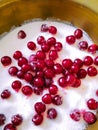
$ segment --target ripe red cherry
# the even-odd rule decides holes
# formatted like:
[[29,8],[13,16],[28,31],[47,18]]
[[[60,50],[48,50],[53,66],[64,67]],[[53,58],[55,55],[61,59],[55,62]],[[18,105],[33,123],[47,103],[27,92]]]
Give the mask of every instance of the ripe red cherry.
[[88,52],[92,53],[92,54],[96,53],[96,52],[98,48],[98,46],[94,44],[90,45],[88,48]]
[[92,98],[88,100],[87,103],[88,108],[92,110],[96,110],[97,108],[97,101],[94,99]]
[[41,50],[44,52],[48,52],[50,50],[50,46],[46,43],[45,43],[41,45]]
[[48,24],[42,24],[41,27],[41,32],[47,32],[49,29],[47,25]]
[[12,123],[8,123],[10,124],[6,124],[4,127],[4,130],[17,130],[16,125],[15,127]]
[[35,110],[38,114],[40,114],[44,112],[45,112],[46,108],[46,105],[44,103],[40,102],[36,102],[34,106]]
[[12,85],[12,87],[17,93],[19,91],[22,85],[21,81],[17,80],[13,81],[11,87]]
[[44,43],[46,43],[46,41],[44,37],[45,36],[40,36],[37,38],[37,42],[40,46],[41,45]]
[[71,35],[66,37],[66,42],[71,45],[75,43],[75,39],[76,40],[74,35]]
[[17,114],[17,115],[12,116],[11,121],[14,126],[18,126],[22,123],[23,119],[21,115]]
[[44,72],[46,78],[53,78],[54,76],[54,70],[50,68],[47,68]]
[[13,57],[13,58],[17,60],[22,57],[22,52],[18,50],[14,52]]
[[3,66],[7,66],[11,64],[12,62],[12,61],[11,57],[7,56],[4,56],[1,58],[1,62]]
[[80,29],[76,29],[74,32],[74,34],[75,38],[80,39],[83,35],[83,31]]
[[43,121],[43,116],[40,114],[35,114],[32,119],[32,122],[36,125],[40,125]]
[[16,76],[17,72],[18,72],[18,68],[14,66],[11,66],[8,70],[9,74],[12,76]]
[[42,100],[45,104],[51,104],[52,100],[52,99],[51,95],[47,93],[48,94],[43,95]]
[[80,79],[85,78],[87,74],[87,71],[84,69],[80,69],[77,74],[77,77]]
[[29,82],[30,84],[33,80],[33,75],[30,73],[25,73],[24,76],[25,81]]
[[81,114],[79,110],[77,109],[74,110],[70,113],[70,117],[75,121],[79,121],[81,118]]
[[78,43],[79,49],[82,50],[86,50],[88,47],[88,42],[86,41],[82,41]]
[[89,111],[88,111],[84,113],[83,118],[88,124],[92,124],[96,122],[97,118],[96,118],[95,114]]
[[60,77],[58,80],[58,84],[62,87],[66,87],[67,86],[66,79],[65,77]]
[[5,115],[0,113],[0,126],[4,125],[5,123],[6,118]]
[[57,28],[54,26],[49,26],[49,33],[54,34],[58,33],[57,32]]
[[19,79],[23,79],[24,75],[24,72],[22,70],[18,70],[17,75],[17,76]]
[[22,57],[18,59],[18,64],[20,67],[24,64],[27,64],[28,62],[28,60],[24,57]]
[[52,84],[51,84],[49,88],[49,92],[52,96],[53,95],[57,94],[58,90],[58,87],[56,85]]
[[94,59],[94,64],[97,65],[98,65],[98,57],[97,55]]
[[64,69],[70,69],[73,63],[71,59],[64,59],[62,62],[62,67],[63,65]]
[[41,77],[35,77],[33,81],[33,85],[36,87],[43,87],[44,85],[44,79]]
[[53,67],[54,65],[54,64],[53,60],[49,59],[46,59],[45,62],[46,66],[49,67]]
[[47,117],[50,119],[55,119],[57,116],[57,112],[55,108],[51,108],[49,109],[48,109],[47,113]]
[[80,67],[84,66],[83,65],[83,61],[81,59],[77,58],[74,60],[74,64],[76,64]]
[[55,74],[59,74],[62,73],[63,69],[61,64],[57,63],[55,64],[53,65],[55,66],[53,66]]
[[11,96],[11,92],[7,89],[6,89],[2,91],[1,96],[2,99],[7,99]]
[[54,46],[56,43],[56,39],[54,37],[50,37],[49,39],[48,37],[47,44],[50,46]]
[[97,74],[97,69],[93,66],[89,66],[87,70],[87,74],[90,76],[96,76]]
[[35,50],[36,49],[36,45],[33,41],[29,41],[27,44],[27,47],[31,50]]
[[84,65],[88,66],[93,64],[93,58],[91,56],[87,56],[86,57],[85,56],[83,61]]
[[54,46],[54,49],[57,51],[61,51],[63,47],[62,43],[60,42],[56,42]]
[[59,95],[55,95],[52,99],[52,103],[56,105],[61,105],[63,102],[62,97]]
[[22,93],[26,96],[31,96],[33,91],[33,90],[30,86],[26,85],[22,87]]
[[19,40],[20,39],[24,39],[26,37],[26,33],[22,30],[20,30],[17,35],[18,35]]

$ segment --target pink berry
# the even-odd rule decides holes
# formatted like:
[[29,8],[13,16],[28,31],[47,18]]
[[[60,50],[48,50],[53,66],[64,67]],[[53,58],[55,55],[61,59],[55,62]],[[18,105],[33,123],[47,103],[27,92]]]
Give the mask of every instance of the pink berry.
[[58,80],[58,84],[62,87],[66,87],[67,86],[66,79],[65,77],[60,77]]
[[51,108],[49,109],[48,109],[47,113],[47,117],[50,119],[55,119],[57,116],[57,112],[55,108]]
[[3,92],[1,94],[1,98],[3,99],[7,99],[11,96],[11,92],[7,89],[3,90]]
[[63,65],[64,69],[70,69],[73,63],[71,59],[64,59],[62,62],[62,67]]
[[36,54],[37,59],[44,60],[45,58],[46,57],[44,52],[40,50],[38,50]]
[[18,70],[17,75],[17,76],[19,79],[23,79],[24,75],[24,72],[22,70]]
[[4,56],[1,58],[1,62],[3,66],[7,66],[11,64],[12,63],[12,59],[8,56]]
[[27,44],[27,47],[31,50],[35,50],[36,49],[36,45],[33,41],[29,41]]
[[50,46],[46,43],[45,43],[41,45],[41,50],[44,52],[48,52],[50,50]]
[[13,58],[17,60],[22,57],[22,52],[18,50],[14,52],[13,57]]
[[13,81],[11,87],[12,85],[12,87],[17,93],[19,91],[22,85],[21,81],[17,80]]
[[57,32],[57,28],[54,26],[49,26],[49,33],[54,34],[58,33]]
[[97,74],[97,69],[93,66],[89,66],[87,70],[87,74],[90,76],[96,76]]
[[92,98],[88,100],[87,103],[88,108],[92,110],[96,110],[97,108],[97,101],[94,99]]
[[80,39],[83,35],[83,31],[80,29],[76,29],[74,32],[74,34],[75,38]]
[[58,87],[56,85],[52,84],[51,84],[49,88],[49,92],[52,96],[53,95],[57,94],[58,90]]
[[57,51],[61,51],[63,47],[62,43],[60,42],[56,42],[54,46],[54,49]]
[[20,39],[24,39],[26,37],[26,33],[22,30],[20,30],[17,35],[18,35],[19,40]]
[[54,70],[50,68],[47,68],[44,72],[46,78],[53,78],[54,76]]
[[66,37],[66,42],[71,45],[75,43],[76,40],[74,35],[71,35]]
[[95,114],[89,111],[88,111],[84,113],[83,118],[88,124],[92,124],[96,122],[97,118],[96,118]]
[[94,44],[90,45],[88,48],[88,52],[92,53],[92,54],[96,53],[96,52],[98,48],[98,46]]
[[78,43],[79,49],[82,50],[86,50],[88,47],[88,42],[86,41],[82,41]]
[[21,115],[17,114],[17,115],[12,116],[11,121],[14,126],[18,126],[22,123],[23,119]]
[[41,27],[41,32],[47,32],[49,29],[47,25],[48,24],[42,24]]
[[79,65],[75,64],[73,64],[70,69],[70,72],[73,73],[78,73],[79,69],[80,69]]
[[33,75],[30,73],[25,73],[24,76],[24,80],[30,83],[33,81]]
[[80,79],[82,79],[86,77],[87,73],[88,72],[84,69],[80,69],[77,74],[77,77]]
[[75,121],[79,121],[81,118],[81,114],[79,110],[77,109],[74,110],[70,113],[70,117]]
[[40,46],[41,45],[44,43],[46,43],[46,41],[44,37],[45,36],[40,36],[37,38],[37,42]]
[[42,95],[43,91],[43,87],[34,87],[33,90],[36,95]]
[[11,66],[8,70],[9,74],[12,76],[16,76],[17,72],[18,72],[18,68],[14,66]]
[[5,115],[0,113],[0,126],[4,125],[5,123],[6,118]]
[[30,86],[26,85],[22,87],[22,93],[26,96],[31,96],[33,91],[33,90]]
[[8,123],[10,124],[6,124],[4,127],[4,130],[17,130],[16,125],[15,127],[12,123]]
[[46,104],[51,104],[52,100],[52,98],[50,94],[45,94],[44,96],[43,94],[42,101]]
[[18,64],[21,68],[21,66],[28,63],[28,60],[24,57],[22,57],[18,59]]
[[54,37],[50,37],[50,39],[49,37],[46,43],[50,46],[54,46],[56,43],[56,39]]
[[80,67],[84,66],[83,65],[83,61],[81,59],[77,58],[74,60],[74,64],[76,64]]
[[98,65],[98,57],[97,55],[94,59],[94,64],[97,65]]
[[63,103],[62,98],[60,95],[55,95],[52,99],[52,103],[59,106],[60,105]]
[[41,77],[35,77],[33,81],[33,85],[36,87],[43,87],[44,85],[44,79]]
[[81,80],[77,78],[76,77],[74,84],[73,83],[72,87],[76,88],[80,86],[81,84]]
[[46,105],[44,103],[40,102],[36,102],[34,106],[35,110],[38,114],[40,114],[44,112],[45,112],[46,108]]
[[91,56],[87,56],[86,57],[85,56],[83,61],[84,65],[88,66],[93,64],[93,58]]
[[49,67],[53,67],[54,65],[54,64],[53,60],[49,59],[46,59],[45,62],[46,66]]
[[63,69],[61,64],[57,63],[55,64],[53,65],[55,66],[53,66],[55,74],[59,74],[62,73]]
[[35,114],[32,119],[32,122],[36,125],[40,125],[43,121],[43,116],[40,114]]

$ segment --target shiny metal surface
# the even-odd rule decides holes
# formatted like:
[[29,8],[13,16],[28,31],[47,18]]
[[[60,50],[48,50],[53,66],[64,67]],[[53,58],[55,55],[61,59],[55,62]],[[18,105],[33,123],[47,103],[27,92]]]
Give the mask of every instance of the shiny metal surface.
[[[1,34],[6,31],[9,31],[10,29],[13,25],[18,26],[24,22],[26,20],[34,19],[36,18],[40,18],[44,19],[51,18],[59,19],[62,21],[66,21],[70,22],[74,25],[79,27],[85,30],[92,38],[95,43],[98,44],[98,14],[88,8],[84,7],[84,6],[71,1],[72,0],[1,0],[0,3],[0,34]],[[96,124],[89,126],[88,130],[98,130],[98,123],[94,123]],[[89,5],[89,2],[88,3]]]

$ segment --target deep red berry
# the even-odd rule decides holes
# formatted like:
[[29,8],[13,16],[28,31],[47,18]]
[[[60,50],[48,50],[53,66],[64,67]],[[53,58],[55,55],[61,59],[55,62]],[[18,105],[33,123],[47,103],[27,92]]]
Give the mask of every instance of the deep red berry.
[[18,64],[21,68],[21,66],[28,63],[28,60],[24,57],[22,57],[18,59]]
[[36,69],[39,70],[43,70],[45,66],[45,62],[42,60],[38,60],[36,63]]
[[41,27],[41,32],[47,32],[49,29],[47,25],[48,24],[42,24]]
[[60,42],[56,42],[54,46],[54,49],[57,51],[61,51],[63,47],[62,43]]
[[33,81],[33,85],[36,87],[43,87],[44,85],[44,79],[41,77],[35,77]]
[[60,77],[58,80],[58,84],[62,87],[66,87],[67,86],[66,79],[65,77]]
[[1,58],[1,62],[3,66],[7,66],[11,64],[12,62],[12,61],[11,57],[7,56],[4,56]]
[[87,74],[90,76],[96,76],[97,74],[97,69],[93,66],[89,66],[87,70]]
[[13,58],[17,60],[22,57],[22,52],[18,50],[14,52],[13,57]]
[[40,36],[37,38],[37,42],[40,46],[41,45],[44,43],[46,43],[46,41],[44,37],[45,36]]
[[58,87],[56,85],[52,84],[51,84],[49,88],[49,92],[52,96],[53,95],[57,94],[58,90]]
[[33,90],[30,86],[26,85],[22,87],[22,93],[27,96],[31,96],[33,91]]
[[43,94],[42,101],[46,104],[50,104],[52,102],[52,98],[50,94],[45,94],[44,96]]
[[71,59],[64,59],[62,62],[62,67],[63,65],[64,69],[70,69],[73,63]]
[[63,73],[65,77],[70,74],[72,73],[68,70],[66,68],[65,70],[64,68]]
[[45,81],[45,87],[48,88],[49,88],[52,83],[53,83],[53,79],[51,78],[46,78],[44,79]]
[[33,90],[36,95],[42,95],[43,91],[43,87],[34,87]]
[[16,76],[17,72],[18,72],[18,68],[14,66],[11,66],[8,70],[9,74],[12,76]]
[[98,88],[96,91],[96,96],[98,96]]
[[79,49],[82,50],[86,50],[88,47],[88,42],[86,41],[82,41],[78,43]]
[[74,35],[71,35],[66,37],[66,42],[71,45],[75,43],[76,40]]
[[80,86],[81,84],[81,80],[77,78],[76,77],[74,84],[73,83],[72,87],[76,88]]
[[80,29],[76,29],[74,32],[74,34],[75,38],[80,39],[83,35],[83,31]]
[[97,118],[96,118],[95,114],[89,111],[88,111],[84,113],[83,118],[88,124],[92,124],[96,122]]
[[54,34],[58,33],[57,32],[57,28],[54,26],[49,26],[49,33]]
[[79,110],[77,109],[74,110],[70,113],[70,117],[75,121],[79,121],[81,118],[81,114]]
[[17,35],[18,35],[19,40],[20,39],[24,39],[26,37],[26,33],[22,30],[20,30]]
[[44,60],[46,56],[44,52],[40,50],[38,50],[36,54],[37,59]]
[[36,72],[36,76],[39,77],[43,77],[44,76],[44,72],[41,70],[40,70]]
[[46,78],[53,78],[54,76],[54,70],[50,68],[47,68],[44,72]]
[[6,89],[2,91],[1,96],[2,99],[7,99],[11,96],[11,92],[7,89]]
[[93,64],[93,58],[91,56],[87,56],[86,57],[85,56],[83,61],[84,65],[88,66]]
[[84,69],[80,69],[77,74],[77,77],[80,79],[85,78],[87,74],[87,71]]
[[70,69],[70,72],[73,73],[78,73],[79,69],[80,69],[79,65],[75,64],[73,64]]
[[33,75],[30,73],[25,73],[24,76],[24,80],[30,83],[33,81]]
[[35,110],[38,114],[40,114],[44,112],[45,112],[46,108],[46,105],[44,103],[40,102],[36,102],[34,106]]
[[17,93],[19,91],[22,85],[21,81],[17,80],[13,81],[11,87],[12,85],[12,87]]
[[21,70],[25,73],[31,70],[31,68],[30,64],[23,64],[21,68]]
[[49,67],[53,67],[54,65],[54,64],[53,60],[49,59],[46,59],[45,62],[46,66]]
[[32,119],[32,122],[36,125],[40,125],[43,121],[43,116],[40,114],[35,114]]
[[45,43],[41,45],[41,50],[44,52],[48,52],[50,49],[50,45],[49,45],[46,43]]
[[21,115],[17,114],[17,115],[12,116],[11,121],[14,126],[18,126],[22,123],[23,119]]
[[12,123],[8,123],[10,124],[6,124],[4,127],[4,130],[17,130],[16,125],[15,127]]
[[52,103],[56,105],[61,105],[63,101],[61,96],[59,95],[55,95],[52,99]]
[[50,46],[54,46],[56,43],[56,39],[54,37],[50,37],[50,39],[49,37],[46,43]]
[[59,74],[62,73],[63,69],[61,64],[57,63],[55,64],[53,65],[55,66],[53,66],[55,74]]
[[87,103],[88,108],[92,110],[96,110],[97,108],[97,101],[94,99],[92,98],[88,100]]
[[97,65],[98,65],[98,57],[97,55],[94,59],[94,64]]
[[5,123],[6,118],[5,115],[0,113],[0,126],[4,125]]
[[74,60],[74,64],[76,64],[80,67],[84,66],[83,65],[83,61],[81,59],[77,58]]
[[72,74],[70,74],[66,76],[66,81],[67,85],[71,86],[75,83],[76,79],[74,75]]
[[55,108],[51,108],[49,109],[48,109],[47,113],[47,117],[50,119],[55,119],[57,116],[57,112]]
[[95,44],[93,44],[88,47],[88,52],[92,53],[92,54],[96,53],[96,52],[98,48],[98,46]]
[[58,54],[56,50],[50,50],[49,53],[49,58],[52,60],[54,60],[58,58]]
[[37,59],[37,56],[34,54],[30,55],[30,56],[28,60],[29,63],[36,63]]
[[27,44],[27,47],[31,50],[35,50],[36,49],[36,45],[33,41],[29,41]]
[[22,70],[18,70],[17,75],[17,76],[19,79],[23,79],[24,75],[24,72]]

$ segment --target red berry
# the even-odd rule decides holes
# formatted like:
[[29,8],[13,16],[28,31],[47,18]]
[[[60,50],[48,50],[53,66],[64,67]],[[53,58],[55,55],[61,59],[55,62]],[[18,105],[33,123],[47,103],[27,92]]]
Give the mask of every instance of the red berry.
[[17,93],[19,91],[22,85],[22,83],[18,80],[14,80],[16,81],[13,81],[11,87],[12,85],[12,87]]
[[63,101],[62,102],[62,97],[59,95],[55,95],[52,99],[52,103],[56,105],[61,105]]
[[87,74],[86,70],[84,69],[80,69],[77,74],[77,77],[80,79],[85,78]]
[[76,29],[74,32],[74,34],[75,38],[80,39],[83,35],[83,31],[80,29]]
[[49,29],[47,25],[48,24],[42,24],[41,27],[41,32],[47,32]]
[[12,59],[8,56],[4,56],[1,58],[1,62],[3,66],[7,66],[11,64],[12,63]]
[[1,98],[3,99],[7,99],[11,96],[11,92],[7,89],[3,90],[3,92],[1,94]]
[[67,86],[66,79],[65,77],[60,77],[58,80],[58,84],[62,87],[66,87]]
[[96,90],[96,96],[98,96],[98,90]]
[[62,67],[63,65],[64,69],[70,69],[73,63],[71,59],[64,59],[62,62]]
[[25,81],[29,82],[30,84],[33,80],[33,75],[30,73],[25,73],[24,76]]
[[46,59],[45,62],[46,66],[49,67],[53,67],[54,65],[54,64],[53,60],[49,59]]
[[54,26],[49,26],[49,33],[54,34],[58,33],[57,32],[57,28]]
[[49,88],[49,92],[52,96],[53,95],[57,94],[58,88],[56,85],[52,84],[51,84]]
[[43,60],[39,60],[36,62],[36,66],[37,70],[43,70],[45,66],[45,62]]
[[11,121],[14,126],[18,126],[22,123],[23,119],[21,115],[17,114],[17,115],[12,116]]
[[84,65],[88,66],[93,64],[93,58],[91,56],[87,56],[86,57],[85,56],[83,61]]
[[22,30],[20,30],[17,35],[18,35],[19,40],[20,39],[24,39],[26,37],[26,33]]
[[94,64],[97,65],[98,65],[98,57],[97,55],[94,59]]
[[22,87],[22,93],[27,96],[31,96],[33,91],[33,90],[30,86],[26,85]]
[[75,121],[79,121],[81,118],[81,114],[79,110],[77,109],[74,110],[70,113],[70,117]]
[[24,75],[24,72],[22,70],[18,70],[17,75],[17,76],[19,79],[23,79]]
[[48,109],[47,113],[47,117],[50,119],[55,119],[57,117],[57,113],[56,109],[52,108]]
[[40,46],[41,45],[44,43],[46,43],[46,41],[44,37],[45,36],[40,36],[37,38],[37,42]]
[[83,61],[81,59],[77,58],[74,60],[74,64],[76,64],[80,67],[84,66],[83,65]]
[[44,96],[43,94],[42,101],[46,104],[51,104],[52,100],[52,98],[50,94],[45,94]]
[[44,76],[44,72],[41,70],[40,70],[36,72],[36,76],[39,77],[43,77]]
[[27,44],[27,47],[31,50],[35,50],[36,49],[36,45],[33,41],[29,41]]
[[80,69],[79,65],[75,64],[73,64],[70,69],[70,72],[73,73],[78,73],[79,69]]
[[96,122],[97,118],[96,118],[95,114],[89,111],[87,112],[85,112],[83,116],[83,118],[88,124],[92,124]]
[[30,55],[30,56],[28,60],[29,63],[36,63],[37,59],[37,56],[34,54]]
[[46,78],[53,78],[54,77],[54,73],[53,69],[49,68],[47,68],[44,72]]
[[18,50],[14,52],[13,57],[13,58],[17,60],[22,57],[22,52]]
[[21,68],[21,66],[28,63],[28,60],[24,57],[22,57],[18,59],[18,64]]
[[66,37],[66,42],[71,45],[75,43],[75,39],[76,40],[74,35],[71,35]]
[[44,85],[44,79],[41,77],[35,77],[33,81],[33,85],[36,87],[43,87]]
[[82,41],[78,43],[79,49],[82,50],[86,50],[88,47],[88,42],[86,41]]
[[56,50],[50,50],[49,53],[49,58],[52,60],[54,60],[58,58],[58,55]]
[[46,78],[44,79],[45,81],[45,87],[48,88],[49,88],[49,86],[53,83],[53,79],[51,78]]
[[98,48],[98,46],[94,44],[90,45],[88,48],[88,52],[92,53],[92,54],[96,53],[96,52]]
[[32,119],[32,122],[36,125],[40,125],[43,121],[43,116],[39,114],[35,114]]
[[61,64],[57,63],[55,64],[53,65],[55,66],[53,66],[55,74],[59,74],[62,73],[63,69]]
[[92,98],[88,100],[87,103],[88,108],[92,110],[96,110],[97,108],[97,101],[94,99]]
[[6,124],[4,127],[4,130],[17,130],[16,125],[15,127],[12,123],[8,123],[10,124]]
[[43,89],[43,87],[34,87],[33,90],[36,95],[42,95]]
[[45,58],[46,57],[44,52],[40,50],[38,50],[36,54],[37,59],[44,60]]
[[47,44],[50,46],[54,46],[56,43],[56,39],[54,37],[50,37],[49,39],[48,37]]
[[76,88],[80,86],[81,84],[81,80],[77,78],[76,77],[74,84],[73,83],[72,87]]
[[43,111],[44,113],[46,109],[46,105],[45,104],[41,102],[36,102],[38,103],[35,103],[34,107],[36,112],[39,114],[43,113]]
[[23,64],[21,68],[21,70],[25,73],[31,70],[31,68],[30,64]]
[[0,113],[0,126],[4,125],[5,123],[6,118],[5,115]]
[[90,66],[89,68],[88,66],[87,73],[89,76],[96,76],[97,74],[97,70],[94,66]]
[[46,43],[45,43],[41,45],[41,50],[44,52],[48,52],[50,50],[50,46]]
[[13,66],[9,68],[8,71],[11,76],[16,76],[17,72],[18,72],[18,68],[14,66]]
[[66,81],[67,85],[71,86],[75,83],[76,79],[74,75],[72,74],[70,74],[66,76]]
[[54,49],[57,51],[61,51],[63,47],[61,42],[56,42],[54,46]]

